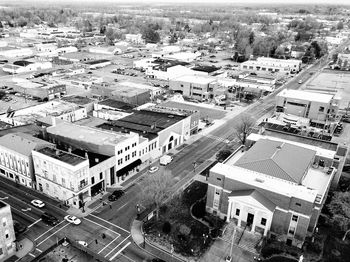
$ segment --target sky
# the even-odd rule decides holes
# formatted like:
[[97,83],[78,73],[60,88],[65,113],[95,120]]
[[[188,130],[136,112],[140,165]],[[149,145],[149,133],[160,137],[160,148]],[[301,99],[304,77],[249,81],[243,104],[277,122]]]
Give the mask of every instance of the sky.
[[[60,3],[84,3],[89,2],[93,3],[94,2],[99,3],[97,2],[112,3],[146,3],[144,4],[153,3],[157,3],[174,4],[176,5],[182,2],[183,3],[218,3],[241,4],[255,4],[253,3],[262,4],[275,4],[277,3],[288,4],[345,4],[350,5],[350,0],[44,0],[21,0],[24,2],[29,2],[35,5],[35,2],[43,2],[49,3],[47,2]],[[0,4],[5,3],[11,3],[11,0],[0,0]]]

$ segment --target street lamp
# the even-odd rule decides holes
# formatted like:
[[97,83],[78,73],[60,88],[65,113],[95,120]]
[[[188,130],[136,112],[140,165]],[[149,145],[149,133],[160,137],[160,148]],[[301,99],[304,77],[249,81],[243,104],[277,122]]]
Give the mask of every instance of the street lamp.
[[144,231],[143,233],[143,241],[144,239],[143,246],[144,250],[146,246],[146,237],[147,235]]

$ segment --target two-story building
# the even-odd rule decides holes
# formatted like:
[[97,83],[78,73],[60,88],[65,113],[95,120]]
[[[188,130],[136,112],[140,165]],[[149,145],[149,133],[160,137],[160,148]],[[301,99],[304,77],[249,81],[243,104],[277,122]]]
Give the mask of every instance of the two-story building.
[[337,152],[299,143],[270,137],[262,137],[247,151],[238,150],[222,163],[216,164],[210,171],[208,182],[208,187],[206,208],[208,212],[215,214],[226,220],[252,233],[277,239],[291,245],[301,247],[306,237],[314,231],[322,208],[325,202],[336,169],[332,166]]
[[287,74],[300,72],[301,68],[302,61],[300,60],[289,59],[289,60],[280,59],[276,59],[267,57],[259,57],[255,60],[249,60],[242,63],[241,62],[240,68],[241,70],[258,71]]
[[331,94],[326,94],[306,91],[300,90],[295,90],[283,89],[276,97],[276,112],[283,112],[283,113],[310,119],[312,121],[319,123],[324,123],[331,118],[336,116],[338,113],[339,105],[339,101]]
[[72,206],[79,209],[86,201],[90,200],[89,187],[89,160],[79,156],[51,147],[44,147],[44,148],[33,150],[33,159],[37,186],[38,190],[50,196],[55,197],[63,202],[67,205]]

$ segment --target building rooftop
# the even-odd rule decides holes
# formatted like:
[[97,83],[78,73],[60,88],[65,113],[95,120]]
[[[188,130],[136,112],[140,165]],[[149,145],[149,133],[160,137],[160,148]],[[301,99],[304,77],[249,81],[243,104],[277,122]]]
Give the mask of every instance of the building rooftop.
[[135,106],[131,104],[130,104],[120,101],[112,99],[105,99],[107,100],[99,101],[98,104],[107,106],[112,108],[117,109],[124,111],[130,111],[135,108]]
[[90,65],[94,65],[102,63],[110,62],[110,60],[104,59],[100,59],[96,60],[90,61],[85,62],[85,64]]
[[141,89],[150,90],[154,91],[161,90],[161,88],[149,85],[138,83],[126,81],[122,81],[124,82],[119,82],[118,85],[126,86],[127,87],[132,88],[136,88]]
[[85,105],[91,103],[92,103],[96,100],[90,99],[91,98],[75,95],[70,95],[72,96],[67,96],[61,97],[61,101],[64,101],[69,103],[73,103],[79,105]]
[[281,141],[275,141],[267,139],[260,139],[239,159],[237,161],[234,165],[239,166],[254,171],[289,181],[296,183],[300,183],[308,170],[310,165],[313,161],[316,151]]
[[16,133],[20,132],[21,133],[31,134],[29,135],[35,136],[42,132],[42,128],[35,124],[26,124],[28,125],[15,126],[11,126],[0,130],[0,137],[5,135],[7,134]]
[[277,178],[244,168],[237,166],[233,165],[229,165],[221,163],[217,163],[210,171],[216,173],[224,175],[227,178],[249,185],[253,186],[258,189],[267,190],[282,195],[292,198],[292,197],[313,203],[315,202],[318,191],[314,189],[310,189],[302,185],[297,184],[286,180]]
[[43,146],[48,146],[52,145],[52,144],[46,141],[32,136],[28,134],[22,133],[11,133],[13,134],[8,134],[1,137],[0,138],[0,145],[6,148],[19,153],[26,156],[30,156],[33,149],[39,148]]
[[160,130],[156,129],[146,128],[143,130],[142,131],[138,125],[129,125],[126,123],[120,122],[122,123],[117,123],[117,125],[115,125],[107,123],[102,124],[97,126],[97,128],[100,128],[106,130],[110,130],[119,133],[127,132],[125,131],[128,130],[139,134],[140,137],[144,137],[151,141],[152,140],[158,136],[157,133]]
[[154,131],[157,130],[162,130],[167,128],[187,117],[187,116],[178,115],[159,112],[155,112],[144,110],[139,110],[141,111],[136,111],[131,115],[125,117],[125,118],[115,121],[113,121],[113,125],[119,125],[127,127],[129,125],[133,127],[137,130],[143,131],[149,129]]
[[64,151],[51,147],[45,147],[43,148],[35,150],[40,153],[68,164],[74,166],[79,164],[87,160],[87,159],[84,158],[74,154]]
[[217,80],[213,77],[205,76],[189,75],[186,75],[182,76],[172,79],[172,81],[178,81],[191,83],[196,84],[201,84],[203,85],[211,83],[215,81]]
[[255,199],[258,203],[259,204],[263,205],[263,206],[271,211],[274,211],[276,206],[274,203],[260,193],[256,190],[239,190],[237,191],[233,191],[228,195],[229,199],[231,197],[236,197],[245,198],[250,197]]
[[102,154],[94,153],[95,152],[86,151],[78,149],[74,149],[73,151],[72,149],[72,154],[78,155],[79,156],[83,158],[87,157],[85,156],[87,155],[89,162],[89,166],[90,168],[96,165],[97,165],[107,159],[111,157],[112,156],[107,156]]
[[302,100],[318,102],[323,103],[330,103],[333,98],[333,95],[306,91],[298,90],[285,89],[281,91],[277,96],[284,97],[291,99],[298,99]]
[[69,138],[69,139],[86,143],[89,143],[100,146],[107,145],[115,146],[120,143],[137,134],[127,133],[120,133],[112,132],[91,127],[83,126],[78,125],[67,122],[62,122],[54,126],[48,127],[47,130],[48,133],[59,136]]

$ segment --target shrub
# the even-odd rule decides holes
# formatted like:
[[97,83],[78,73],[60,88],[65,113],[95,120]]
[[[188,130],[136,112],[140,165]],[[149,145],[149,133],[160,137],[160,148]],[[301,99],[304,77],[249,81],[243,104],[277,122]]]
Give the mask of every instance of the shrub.
[[283,253],[283,250],[282,250],[278,248],[273,246],[268,246],[268,245],[264,247],[263,247],[261,251],[262,256],[266,258],[271,256],[275,254],[279,254]]
[[204,217],[205,213],[206,215],[206,211],[205,209],[206,203],[204,199],[200,201],[199,201],[193,205],[192,209],[192,213],[195,217],[200,218]]
[[183,224],[182,224],[179,229],[180,234],[186,236],[188,236],[190,234],[191,230],[189,227]]
[[165,222],[164,223],[162,229],[163,233],[168,234],[171,232],[171,224],[167,221]]

